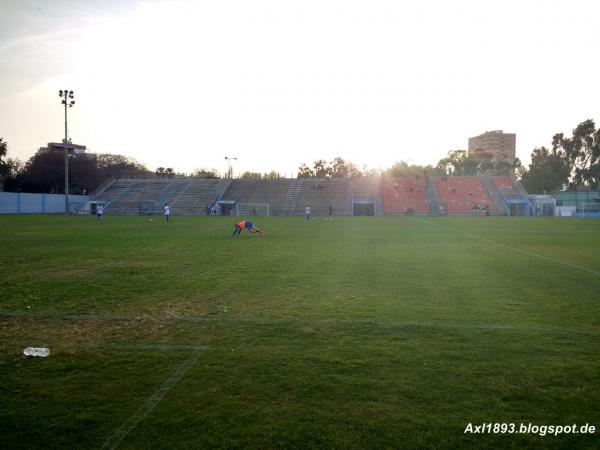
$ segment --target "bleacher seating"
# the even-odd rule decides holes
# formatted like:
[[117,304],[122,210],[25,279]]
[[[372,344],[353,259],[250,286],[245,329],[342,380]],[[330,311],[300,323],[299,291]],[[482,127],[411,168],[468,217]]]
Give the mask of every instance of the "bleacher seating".
[[[330,205],[334,208],[334,215],[351,214],[353,203],[376,203],[375,214],[430,214],[430,209],[436,205],[422,180],[413,178],[361,178],[349,180],[342,178],[315,178],[256,180],[230,180],[187,178],[168,179],[117,179],[98,195],[97,200],[103,202],[107,213],[122,214],[161,213],[163,203],[170,203],[172,214],[207,214],[207,207],[217,200],[229,201],[241,206],[236,211],[245,214],[255,209],[262,215],[268,210],[257,205],[268,205],[269,215],[304,215],[305,207],[310,206],[313,215],[328,215]],[[491,214],[503,214],[499,206],[503,199],[525,198],[521,188],[509,176],[483,177],[458,176],[454,177],[430,177],[430,187],[439,197],[438,202],[448,214],[472,214],[478,204],[480,214],[488,207]]]
[[364,201],[375,201],[378,189],[379,178],[371,178],[363,177],[350,180],[352,187],[352,192],[353,200]]
[[384,210],[385,214],[429,214],[429,209],[428,202],[423,181],[412,178],[387,178],[383,180],[384,204]]
[[329,207],[332,206],[334,215],[345,215],[346,211],[346,199],[348,184],[348,180],[344,178],[306,178],[297,180],[302,182],[296,202],[294,215],[304,215],[306,206],[310,206],[312,216],[322,216],[329,215]]
[[510,176],[496,176],[492,178],[492,183],[501,194],[507,199],[520,199],[524,197]]
[[142,212],[151,213],[162,213],[162,205],[169,202],[172,214],[205,214],[207,204],[213,201],[215,188],[219,180],[185,179],[125,179],[117,180],[98,196],[96,200],[104,203],[106,212],[113,214],[138,214]]
[[249,205],[269,205],[269,215],[285,215],[289,213],[289,209],[286,200],[294,180],[288,179],[275,179],[273,180],[233,180],[224,194],[222,199],[224,200],[236,202],[243,207],[251,208]]
[[98,196],[97,200],[102,201],[105,205],[109,205],[114,201],[118,200],[119,198],[127,193],[131,186],[134,180],[117,180],[109,186],[106,190],[104,190],[100,196]]
[[[158,199],[161,193],[171,180],[136,180],[129,180],[129,186],[123,191],[106,206],[106,211],[115,214],[138,214],[140,209],[140,202],[148,203]],[[116,189],[117,182],[103,193],[98,200],[104,200],[112,195],[112,191]]]
[[496,214],[497,211],[495,206],[480,178],[472,176],[457,176],[453,177],[444,177],[437,180],[440,197],[449,214],[473,214],[475,206],[479,206],[479,212],[483,212],[483,208],[488,207],[491,214]]
[[219,183],[219,179],[194,179],[189,180],[179,194],[175,196],[172,201],[171,208],[173,214],[188,214],[203,215],[207,214],[207,206],[211,205],[215,200],[217,187]]

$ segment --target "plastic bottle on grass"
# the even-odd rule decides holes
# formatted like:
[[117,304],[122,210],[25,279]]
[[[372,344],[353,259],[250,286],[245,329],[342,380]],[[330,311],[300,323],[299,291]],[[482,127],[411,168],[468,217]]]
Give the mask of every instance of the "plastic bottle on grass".
[[49,356],[50,352],[51,351],[47,348],[28,347],[23,350],[23,354],[27,356],[45,357]]

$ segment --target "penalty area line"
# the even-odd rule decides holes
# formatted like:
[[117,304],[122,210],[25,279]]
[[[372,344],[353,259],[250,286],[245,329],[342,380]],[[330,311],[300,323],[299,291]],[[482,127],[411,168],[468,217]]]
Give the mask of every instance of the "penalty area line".
[[177,369],[163,384],[133,415],[126,420],[118,430],[108,438],[101,449],[116,449],[133,429],[151,412],[164,397],[183,377],[198,360],[201,352],[200,350],[194,350],[188,359],[185,360]]

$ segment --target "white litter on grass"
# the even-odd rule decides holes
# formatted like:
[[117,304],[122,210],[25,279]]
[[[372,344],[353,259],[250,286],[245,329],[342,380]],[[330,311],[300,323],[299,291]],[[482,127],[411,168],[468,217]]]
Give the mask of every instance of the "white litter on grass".
[[41,357],[45,357],[49,356],[50,352],[51,351],[47,348],[28,347],[23,350],[23,354],[27,356]]

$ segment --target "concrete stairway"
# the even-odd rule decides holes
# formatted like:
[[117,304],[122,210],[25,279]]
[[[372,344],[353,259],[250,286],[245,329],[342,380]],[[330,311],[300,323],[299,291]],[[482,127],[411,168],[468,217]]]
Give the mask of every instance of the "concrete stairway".
[[287,193],[285,200],[285,207],[283,211],[284,215],[294,215],[294,212],[296,209],[298,199],[302,190],[303,183],[303,179],[296,179],[292,181]]
[[498,190],[492,181],[490,177],[482,176],[481,178],[482,182],[486,189],[496,208],[498,215],[510,215],[510,211],[506,203],[503,199]]
[[425,190],[427,197],[429,207],[429,211],[430,215],[445,215],[446,213],[443,203],[439,194],[437,182],[437,178],[433,177],[425,176]]

